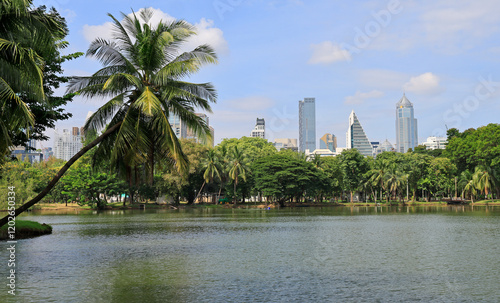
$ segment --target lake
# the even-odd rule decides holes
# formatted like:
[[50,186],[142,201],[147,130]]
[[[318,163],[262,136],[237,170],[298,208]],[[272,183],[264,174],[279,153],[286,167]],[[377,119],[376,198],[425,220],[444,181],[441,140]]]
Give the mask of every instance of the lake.
[[[53,225],[53,234],[32,239],[19,240],[16,249],[17,295],[14,301],[8,294],[5,282],[0,295],[0,302],[493,302],[500,302],[499,254],[500,250],[500,207],[357,207],[299,208],[275,210],[240,209],[205,209],[84,212],[55,215],[48,212],[30,213],[22,218]],[[0,266],[6,282],[8,256],[7,243],[1,242]]]

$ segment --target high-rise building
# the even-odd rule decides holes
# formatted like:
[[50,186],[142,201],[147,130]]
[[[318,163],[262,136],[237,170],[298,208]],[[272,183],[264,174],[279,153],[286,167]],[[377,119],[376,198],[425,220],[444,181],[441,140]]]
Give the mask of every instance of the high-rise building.
[[326,134],[320,138],[320,149],[328,149],[332,151],[333,152],[335,152],[337,147],[337,139],[335,135],[333,134]]
[[372,156],[373,150],[372,146],[365,133],[358,119],[353,110],[349,117],[349,126],[348,130],[346,134],[346,145],[347,149],[357,149],[362,155],[367,156]]
[[255,127],[251,132],[250,136],[253,137],[255,137],[265,139],[265,122],[264,118],[261,119],[257,118]]
[[81,129],[77,127],[73,127],[71,132],[67,129],[63,129],[61,134],[57,129],[55,130],[54,147],[54,157],[67,161],[69,161],[76,153],[80,151],[83,146]]
[[412,149],[418,145],[417,119],[414,118],[414,110],[413,105],[406,97],[404,93],[403,96],[400,100],[396,105],[396,151],[404,153],[408,151],[408,149]]
[[177,137],[178,138],[187,138],[187,126],[185,122],[177,115],[172,113],[171,112],[168,118],[168,119],[173,131]]
[[304,100],[299,101],[299,151],[304,152],[308,150],[312,151],[316,149],[316,133],[315,110],[315,98],[304,98]]

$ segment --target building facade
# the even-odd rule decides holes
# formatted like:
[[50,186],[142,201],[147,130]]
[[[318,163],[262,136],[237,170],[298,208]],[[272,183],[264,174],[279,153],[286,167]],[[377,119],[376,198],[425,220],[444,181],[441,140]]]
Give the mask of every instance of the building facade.
[[56,128],[55,132],[54,143],[54,157],[67,161],[69,161],[74,155],[80,151],[83,146],[82,139],[82,134],[81,129],[77,127],[73,127],[71,131],[67,129],[63,129],[60,133]]
[[250,137],[253,137],[265,139],[265,122],[264,118],[261,119],[259,118],[256,119],[256,124],[254,128],[251,132]]
[[176,114],[170,113],[168,119],[173,131],[177,137],[178,138],[187,138],[188,132],[186,123],[177,115]]
[[315,98],[304,98],[304,100],[299,101],[299,151],[304,152],[307,148],[311,151],[316,150],[316,134],[315,111]]
[[445,148],[447,144],[447,138],[445,137],[428,137],[426,142],[425,142],[422,144],[427,147],[425,148],[429,150],[441,149],[445,149]]
[[192,140],[196,143],[214,147],[214,128],[209,125],[209,118],[206,114],[202,113],[195,113],[195,115],[201,118],[209,129],[210,130],[211,138],[207,136],[201,136],[188,126],[178,115],[170,113],[169,119],[168,119],[173,131],[178,139],[188,139]]
[[413,149],[418,145],[418,139],[417,120],[414,116],[414,111],[413,104],[408,100],[404,94],[400,100],[396,105],[396,151],[399,152],[406,153],[410,148]]
[[349,126],[346,135],[346,145],[347,149],[357,149],[362,155],[367,156],[372,156],[373,152],[373,148],[364,131],[363,128],[353,110],[349,117]]
[[335,135],[333,134],[327,134],[329,133],[325,134],[320,138],[320,149],[328,149],[333,152],[335,152],[337,147],[337,139]]

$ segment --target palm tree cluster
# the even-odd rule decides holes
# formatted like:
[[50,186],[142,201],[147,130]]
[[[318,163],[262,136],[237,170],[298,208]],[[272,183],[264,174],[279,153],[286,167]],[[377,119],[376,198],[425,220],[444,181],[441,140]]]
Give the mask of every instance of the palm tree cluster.
[[237,146],[234,146],[229,149],[224,146],[218,149],[210,149],[207,154],[206,158],[202,161],[204,183],[198,193],[198,197],[206,183],[210,183],[219,182],[219,191],[217,197],[217,202],[219,199],[224,186],[230,179],[233,183],[233,203],[236,204],[238,199],[237,194],[237,188],[238,184],[247,179],[247,175],[250,171],[250,165],[248,157],[242,149]]
[[465,170],[460,176],[460,180],[459,184],[463,189],[461,195],[463,199],[467,197],[471,199],[472,203],[474,202],[474,197],[481,195],[486,198],[490,195],[493,202],[493,194],[496,190],[497,197],[500,196],[500,189],[499,178],[498,173],[489,167],[483,166],[477,166],[473,174],[469,170]]

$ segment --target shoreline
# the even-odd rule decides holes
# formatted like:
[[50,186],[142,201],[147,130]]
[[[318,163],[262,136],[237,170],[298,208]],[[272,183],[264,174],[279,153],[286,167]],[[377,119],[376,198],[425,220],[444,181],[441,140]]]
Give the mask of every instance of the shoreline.
[[[284,206],[286,208],[319,207],[388,207],[405,206],[409,207],[428,206],[500,206],[500,199],[493,202],[489,200],[484,200],[472,203],[468,202],[464,204],[449,204],[444,201],[420,202],[399,203],[395,202],[390,203],[358,202],[352,202],[338,203],[334,202],[316,203],[289,203]],[[281,208],[274,204],[249,202],[244,203],[232,204],[211,204],[199,203],[190,205],[186,204],[175,205],[165,204],[160,205],[153,203],[139,203],[132,205],[128,205],[124,207],[121,205],[111,204],[103,210],[112,210],[157,209],[172,209],[170,210],[183,209],[210,208],[270,208]],[[95,211],[97,209],[86,206],[80,206],[76,204],[72,204],[67,206],[63,203],[43,203],[38,205],[33,211],[45,211],[49,210],[60,211]],[[0,210],[0,212],[6,212],[6,210]]]

